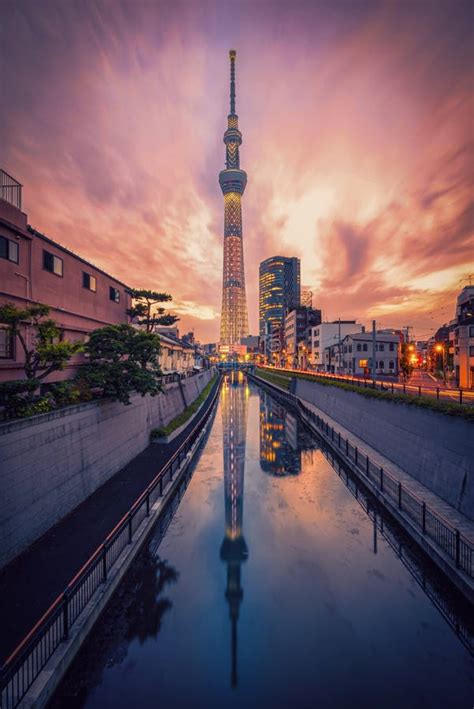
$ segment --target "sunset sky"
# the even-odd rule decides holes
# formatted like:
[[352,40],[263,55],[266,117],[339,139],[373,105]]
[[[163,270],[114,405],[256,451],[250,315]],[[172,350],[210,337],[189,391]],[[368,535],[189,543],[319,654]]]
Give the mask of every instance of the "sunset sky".
[[228,111],[229,48],[237,49],[237,111],[242,134],[241,165],[249,175],[243,203],[244,244],[250,331],[258,332],[258,263],[275,254],[301,257],[303,284],[311,287],[325,318],[354,317],[388,326],[414,325],[416,337],[426,337],[453,315],[455,296],[474,267],[472,192],[473,139],[472,66],[473,4],[456,0],[266,2],[141,1],[3,0],[0,4],[0,165],[24,184],[24,208],[32,225],[131,285],[171,292],[182,332],[192,327],[202,342],[218,340],[221,292],[223,201],[217,178],[226,157],[222,139]]

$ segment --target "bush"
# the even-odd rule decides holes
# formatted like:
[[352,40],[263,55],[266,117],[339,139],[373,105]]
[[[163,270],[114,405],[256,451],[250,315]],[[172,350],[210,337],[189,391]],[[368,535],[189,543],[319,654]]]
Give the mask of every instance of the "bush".
[[147,393],[155,397],[161,390],[161,372],[158,361],[160,349],[160,341],[157,335],[138,330],[127,324],[105,326],[92,332],[84,350],[89,357],[89,362],[81,368],[81,378],[88,383],[91,388],[101,392],[103,397],[119,401],[127,405],[131,403],[130,396],[134,391],[144,397]]
[[0,406],[4,408],[4,418],[11,419],[31,415],[28,411],[30,406],[33,404],[34,392],[38,389],[40,382],[35,379],[27,379],[25,380],[17,380],[0,383]]
[[66,381],[51,384],[48,390],[48,394],[53,400],[57,407],[61,407],[78,403],[81,399],[81,391],[76,382]]
[[[366,398],[379,399],[392,402],[396,404],[404,403],[413,406],[428,409],[447,415],[462,418],[469,421],[474,421],[474,406],[456,403],[444,400],[438,400],[425,396],[420,397],[401,393],[392,393],[388,390],[383,391],[369,387],[366,388],[352,383],[343,382],[315,375],[306,374],[302,372],[297,373],[293,372],[290,376],[311,381],[317,384],[329,387],[334,387],[358,394]],[[257,375],[262,376],[262,370],[257,370]],[[282,377],[271,374],[270,376],[278,377],[282,381]],[[267,374],[267,370],[263,370]]]
[[45,395],[46,396],[40,397],[31,403],[26,406],[21,413],[21,417],[27,417],[39,414],[47,413],[50,411],[55,409],[56,407],[55,401],[49,396]]

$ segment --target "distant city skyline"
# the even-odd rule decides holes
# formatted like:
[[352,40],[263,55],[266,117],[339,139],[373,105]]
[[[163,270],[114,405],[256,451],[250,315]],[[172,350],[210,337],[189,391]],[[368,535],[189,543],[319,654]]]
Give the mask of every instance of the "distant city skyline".
[[181,332],[194,328],[200,341],[218,341],[222,287],[222,196],[215,176],[222,168],[222,117],[228,111],[227,51],[235,46],[239,57],[239,103],[245,142],[245,166],[250,176],[244,215],[246,277],[250,332],[258,333],[258,262],[277,254],[301,258],[301,279],[313,292],[313,302],[328,319],[353,317],[364,322],[374,318],[383,326],[413,325],[417,338],[427,337],[454,316],[456,295],[474,270],[470,174],[472,162],[470,85],[472,13],[468,2],[358,3],[243,3],[237,17],[233,3],[152,3],[103,2],[79,3],[17,1],[0,5],[0,60],[2,64],[2,167],[24,184],[24,207],[33,226],[126,283],[171,292]]

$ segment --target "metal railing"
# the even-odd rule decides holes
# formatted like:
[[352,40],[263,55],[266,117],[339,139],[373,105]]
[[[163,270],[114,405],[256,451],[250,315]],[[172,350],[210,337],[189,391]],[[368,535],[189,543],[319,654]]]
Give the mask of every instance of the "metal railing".
[[324,440],[321,449],[344,484],[384,538],[397,556],[430,599],[435,605],[471,654],[474,652],[474,624],[468,620],[470,616],[469,611],[464,614],[459,612],[457,601],[452,600],[445,587],[420,561],[414,546],[404,542],[404,535],[410,540],[409,536],[399,530],[389,519],[385,519],[383,515],[377,513],[376,507],[370,500],[371,493],[363,487],[356,476],[344,462],[336,458],[331,447]]
[[279,388],[275,385],[257,377],[258,383],[278,392],[279,396],[294,406],[315,425],[327,440],[360,472],[371,482],[386,499],[408,518],[415,528],[432,541],[455,563],[456,568],[462,571],[470,578],[474,578],[474,545],[444,517],[432,509],[419,497],[407,488],[389,472],[370,459],[368,455],[362,453],[357,446],[338,432],[326,421],[307,406],[295,395]]
[[22,185],[5,171],[0,168],[0,198],[21,210],[22,206]]
[[474,391],[460,388],[454,389],[438,387],[425,387],[413,384],[386,380],[373,380],[369,378],[355,377],[348,375],[341,375],[324,372],[318,372],[310,370],[262,366],[263,369],[276,374],[281,373],[311,380],[325,379],[366,389],[374,389],[397,396],[401,394],[418,398],[423,397],[431,398],[448,403],[470,406],[474,406]]
[[213,394],[204,414],[180,446],[102,543],[96,550],[36,624],[8,658],[1,670],[0,687],[0,709],[15,709],[55,651],[63,641],[68,639],[71,628],[99,587],[107,582],[108,575],[125,548],[132,543],[134,536],[144,519],[149,518],[152,505],[162,496],[165,489],[198,439],[214,411],[220,388],[220,379],[215,386]]

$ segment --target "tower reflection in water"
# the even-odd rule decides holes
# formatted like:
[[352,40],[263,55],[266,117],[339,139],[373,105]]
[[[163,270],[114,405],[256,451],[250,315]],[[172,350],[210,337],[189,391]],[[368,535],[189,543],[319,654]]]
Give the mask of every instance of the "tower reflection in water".
[[301,453],[298,444],[298,423],[296,418],[275,400],[264,391],[260,391],[260,465],[263,471],[273,475],[298,475],[301,470]]
[[223,426],[224,487],[225,495],[225,534],[220,551],[221,558],[227,565],[227,579],[226,598],[228,602],[231,625],[231,681],[233,687],[237,685],[237,624],[243,593],[241,586],[241,564],[248,558],[248,550],[243,534],[243,508],[245,448],[248,406],[249,388],[242,372],[233,372],[225,377],[222,389],[221,403]]

